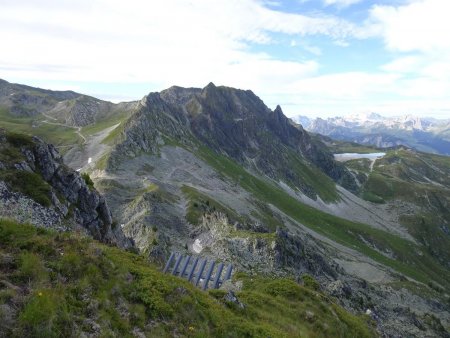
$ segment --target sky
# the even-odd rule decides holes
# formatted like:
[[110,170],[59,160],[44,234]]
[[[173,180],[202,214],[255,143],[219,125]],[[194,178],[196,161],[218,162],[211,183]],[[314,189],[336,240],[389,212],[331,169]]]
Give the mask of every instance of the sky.
[[0,0],[0,79],[56,90],[72,90],[115,102],[139,99],[150,92],[159,91],[174,85],[189,87],[205,87],[209,82],[244,89],[250,89],[272,109],[279,103],[287,116],[301,115],[326,117],[349,114],[375,112],[387,115],[413,114],[450,119],[450,19],[450,0],[160,0]]

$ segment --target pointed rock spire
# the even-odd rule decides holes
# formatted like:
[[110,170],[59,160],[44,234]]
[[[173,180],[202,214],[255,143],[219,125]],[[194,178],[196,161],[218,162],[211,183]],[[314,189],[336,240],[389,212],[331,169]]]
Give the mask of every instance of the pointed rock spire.
[[281,105],[277,105],[274,111],[275,115],[284,115],[282,110],[280,106]]

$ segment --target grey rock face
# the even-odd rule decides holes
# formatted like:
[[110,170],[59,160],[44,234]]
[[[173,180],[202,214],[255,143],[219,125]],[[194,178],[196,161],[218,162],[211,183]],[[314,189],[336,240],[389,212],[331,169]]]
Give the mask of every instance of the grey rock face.
[[234,226],[229,223],[227,217],[220,213],[214,213],[207,217],[203,217],[203,223],[201,227],[206,230],[195,238],[202,247],[202,254],[207,254],[216,259],[234,263],[238,269],[249,272],[256,271],[278,275],[299,275],[306,273],[314,276],[319,280],[329,282],[335,280],[338,275],[338,267],[329,263],[315,243],[291,232],[278,228],[275,233],[270,234],[249,232],[245,231],[234,233]]
[[277,264],[281,267],[289,267],[294,269],[298,273],[308,273],[321,278],[327,277],[333,279],[338,276],[336,268],[331,266],[323,256],[317,249],[317,247],[311,245],[307,240],[277,227],[276,234],[276,241],[275,250],[276,254],[275,259]]
[[[51,207],[45,207],[27,197],[22,194],[14,192],[14,186],[8,187],[4,182],[0,182],[0,211],[2,216],[12,216],[22,222],[29,222],[41,226],[64,229],[67,222],[75,222],[76,225],[86,229],[89,234],[98,240],[123,247],[132,247],[132,242],[123,235],[120,227],[114,226],[111,214],[105,199],[94,189],[89,187],[79,173],[74,171],[63,164],[61,157],[53,145],[47,144],[35,136],[30,143],[25,146],[20,146],[19,149],[25,160],[18,163],[11,163],[4,166],[5,170],[10,168],[15,170],[30,171],[40,174],[51,187]],[[2,147],[14,147],[8,143],[7,138],[2,137]],[[9,215],[8,208],[14,207],[16,209],[14,215]],[[5,133],[1,129],[0,134]]]
[[61,230],[65,230],[68,228],[63,223],[64,215],[53,208],[47,208],[43,206],[24,195],[13,191],[7,186],[5,182],[0,181],[0,215],[1,217],[14,219],[21,223],[29,223],[40,227],[51,228]]
[[335,181],[350,190],[356,190],[357,186],[353,177],[342,164],[335,162],[333,157],[320,142],[313,140],[303,128],[295,125],[285,116],[279,106],[273,111],[268,108],[261,99],[252,92],[225,87],[217,87],[211,83],[203,89],[173,87],[160,93],[151,93],[142,100],[136,112],[126,125],[123,138],[116,147],[110,163],[114,168],[114,163],[147,152],[156,153],[161,142],[166,137],[193,147],[198,146],[199,141],[217,153],[225,154],[252,170],[256,170],[276,181],[280,180],[290,183],[312,198],[316,198],[317,193],[293,167],[292,158],[296,156],[319,168]]

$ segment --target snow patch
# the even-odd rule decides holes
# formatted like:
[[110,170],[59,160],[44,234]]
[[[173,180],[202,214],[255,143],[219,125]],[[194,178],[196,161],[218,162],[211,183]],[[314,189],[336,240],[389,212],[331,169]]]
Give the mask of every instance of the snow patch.
[[369,153],[365,154],[361,153],[346,153],[334,154],[335,161],[336,160],[342,162],[355,159],[361,159],[366,158],[371,160],[375,160],[380,158],[386,155],[386,153],[382,152],[378,153]]

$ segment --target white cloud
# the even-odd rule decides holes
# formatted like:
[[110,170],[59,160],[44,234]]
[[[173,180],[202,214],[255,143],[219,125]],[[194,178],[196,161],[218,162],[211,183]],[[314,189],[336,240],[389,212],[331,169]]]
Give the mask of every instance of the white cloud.
[[392,6],[375,6],[370,10],[371,21],[378,26],[379,32],[382,36],[387,46],[390,50],[404,52],[417,51],[429,53],[436,53],[450,50],[450,39],[447,37],[450,30],[450,21],[447,16],[450,10],[450,2],[447,0],[423,0],[421,1],[415,1],[403,6],[396,7]]
[[[151,82],[163,87],[172,84],[201,86],[211,81],[236,86],[255,82],[255,77],[267,81],[257,87],[271,84],[270,78],[276,78],[283,74],[287,76],[301,76],[318,68],[313,61],[285,62],[274,59],[266,54],[249,52],[248,43],[266,44],[271,43],[271,33],[295,35],[323,34],[338,40],[352,34],[353,26],[345,21],[332,17],[314,17],[271,10],[257,0],[199,0],[195,1],[183,0],[146,1],[142,0],[85,0],[56,2],[45,0],[31,1],[4,1],[0,15],[0,39],[2,46],[0,57],[0,75],[5,78],[80,81],[115,82]],[[234,72],[239,67],[240,73]]]
[[[253,90],[271,105],[286,103],[285,111],[290,115],[307,110],[323,112],[383,106],[380,100],[397,94],[404,107],[417,103],[417,107],[424,107],[429,99],[431,107],[449,103],[446,97],[450,89],[450,40],[445,38],[445,33],[450,30],[449,24],[442,18],[446,12],[444,1],[433,0],[410,2],[403,6],[374,6],[367,24],[357,27],[345,20],[330,16],[316,14],[312,16],[276,11],[279,1],[253,0],[127,0],[67,0],[63,1],[43,0],[1,0],[0,39],[2,46],[0,57],[0,77],[18,82],[52,84],[59,82],[64,89],[66,83],[74,82],[135,84],[140,83],[149,84],[148,90],[159,90],[175,84],[183,86],[203,86],[209,82]],[[323,69],[316,59],[328,51],[309,44],[308,35],[322,35],[332,39],[334,44],[351,48],[347,40],[352,37],[363,38],[379,36],[396,58],[379,69],[323,75]],[[265,53],[252,51],[251,44],[275,44],[274,33],[281,34],[299,50],[308,52],[307,57],[283,61]],[[354,0],[327,0],[329,5],[343,6],[358,2]],[[393,101],[390,107],[401,107]],[[439,4],[438,14],[433,7]]]
[[340,7],[346,7],[360,2],[363,0],[324,0],[324,4],[327,5],[336,5]]
[[382,70],[390,72],[405,73],[413,73],[417,72],[418,68],[423,61],[422,60],[419,56],[408,56],[404,57],[401,57],[394,60],[386,64],[381,67]]

